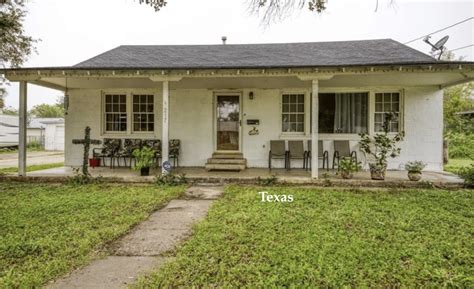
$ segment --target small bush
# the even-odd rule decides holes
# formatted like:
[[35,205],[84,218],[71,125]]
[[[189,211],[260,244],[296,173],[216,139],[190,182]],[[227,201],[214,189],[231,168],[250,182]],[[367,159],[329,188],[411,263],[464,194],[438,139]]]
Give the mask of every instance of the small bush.
[[410,161],[405,164],[405,169],[409,172],[416,173],[420,173],[426,166],[426,164],[424,162],[420,161]]
[[474,164],[471,164],[471,165],[467,167],[463,167],[459,170],[458,175],[463,178],[466,186],[472,188],[474,187]]
[[70,177],[67,178],[67,182],[69,185],[76,186],[80,186],[90,184],[98,184],[103,183],[103,179],[101,176],[95,177],[94,177],[89,174],[86,175],[79,173],[79,168],[74,168],[73,170],[75,174],[74,176]]
[[474,159],[474,134],[456,133],[449,133],[446,137],[449,142],[449,158],[469,158]]
[[261,186],[272,186],[276,184],[277,184],[278,180],[276,176],[274,175],[271,176],[267,178],[265,178],[257,177],[257,184]]
[[42,150],[43,148],[42,144],[38,141],[37,140],[33,140],[31,141],[27,144],[27,148],[30,150]]
[[185,175],[186,174],[178,174],[180,175],[172,174],[163,174],[156,176],[154,183],[160,186],[176,186],[186,184],[188,183],[188,181]]

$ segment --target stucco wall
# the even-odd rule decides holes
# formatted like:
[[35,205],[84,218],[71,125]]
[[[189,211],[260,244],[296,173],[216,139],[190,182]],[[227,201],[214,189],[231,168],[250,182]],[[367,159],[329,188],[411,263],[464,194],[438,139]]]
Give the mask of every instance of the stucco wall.
[[[404,127],[406,134],[406,138],[402,145],[402,155],[394,161],[390,161],[389,168],[401,168],[405,162],[412,160],[421,160],[429,164],[427,169],[434,170],[442,170],[442,132],[443,128],[442,111],[442,91],[432,88],[408,88],[403,90],[404,98]],[[203,166],[214,150],[214,91],[209,89],[170,90],[170,138],[180,139],[182,143],[180,166]],[[310,139],[309,134],[291,137],[281,134],[280,111],[281,92],[301,92],[306,93],[306,111],[309,111],[309,89],[275,89],[243,89],[237,90],[242,96],[242,151],[250,167],[266,167],[268,162],[269,141],[273,139]],[[101,139],[105,136],[101,132],[101,90],[93,89],[82,89],[80,90],[70,90],[69,110],[66,119],[66,165],[81,165],[82,146],[70,144],[73,138],[83,138],[83,131],[86,126],[91,126],[93,139]],[[109,135],[109,137],[126,138],[161,138],[161,90],[145,90],[155,94],[155,132],[150,134],[141,134]],[[320,135],[324,143],[324,149],[328,150],[331,159],[333,151],[332,139],[349,139],[353,149],[357,149],[357,135]],[[246,119],[260,119],[259,134],[251,136],[247,133],[254,127],[246,125]],[[306,118],[307,133],[309,131],[309,114]],[[251,90],[254,94],[254,99],[250,100],[248,95]],[[371,92],[371,100],[374,92],[379,89],[364,89]],[[283,161],[276,161],[274,165],[282,167]],[[294,167],[300,167],[302,162],[294,162]],[[360,159],[365,162],[362,153],[358,152]],[[145,91],[132,90],[137,93]],[[331,89],[321,88],[327,91]]]

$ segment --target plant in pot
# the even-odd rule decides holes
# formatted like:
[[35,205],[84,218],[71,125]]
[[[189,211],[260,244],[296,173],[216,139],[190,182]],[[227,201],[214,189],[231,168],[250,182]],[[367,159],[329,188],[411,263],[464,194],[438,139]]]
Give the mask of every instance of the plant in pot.
[[360,150],[364,152],[368,158],[373,159],[369,162],[369,166],[371,174],[371,178],[375,180],[384,180],[387,168],[388,158],[394,158],[398,156],[401,150],[398,146],[398,143],[404,139],[404,132],[392,133],[390,130],[390,125],[392,121],[396,119],[396,115],[393,113],[387,113],[385,116],[384,121],[382,126],[383,130],[381,133],[377,133],[372,137],[365,133],[358,134],[362,138],[359,142]]
[[350,157],[345,157],[340,160],[337,174],[340,174],[343,179],[352,179],[353,177],[353,173],[358,171],[361,167],[360,162],[356,162]]
[[405,164],[405,168],[408,172],[408,178],[412,181],[418,181],[421,179],[422,175],[422,171],[426,166],[426,164],[421,161],[412,161]]
[[135,159],[135,164],[134,169],[138,171],[139,169],[141,176],[147,176],[149,175],[149,171],[152,166],[154,162],[155,154],[153,150],[147,146],[144,146],[140,149],[135,149],[132,153]]

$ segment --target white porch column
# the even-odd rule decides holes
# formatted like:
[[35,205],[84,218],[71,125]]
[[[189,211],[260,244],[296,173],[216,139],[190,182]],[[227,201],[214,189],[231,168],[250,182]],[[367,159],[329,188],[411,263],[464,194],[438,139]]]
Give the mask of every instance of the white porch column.
[[319,168],[318,161],[319,157],[318,152],[318,125],[319,119],[318,121],[319,115],[319,84],[317,79],[312,80],[312,100],[311,113],[312,117],[311,134],[312,145],[311,150],[311,178],[318,178],[318,166]]
[[27,81],[20,81],[19,86],[19,151],[18,176],[26,176],[26,160],[27,154],[26,150],[27,146]]
[[[162,109],[162,164],[166,161],[170,160],[169,159],[169,81],[163,81],[163,86]],[[163,164],[162,167],[162,173],[164,174],[168,172],[163,168]]]

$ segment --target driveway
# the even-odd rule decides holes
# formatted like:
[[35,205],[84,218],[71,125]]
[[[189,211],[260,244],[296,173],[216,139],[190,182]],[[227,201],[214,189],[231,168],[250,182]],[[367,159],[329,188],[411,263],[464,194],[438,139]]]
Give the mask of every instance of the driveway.
[[[37,152],[27,152],[27,166],[32,165],[56,163],[64,162],[64,152],[58,151],[41,151]],[[0,168],[18,167],[18,151],[13,153],[8,153],[0,154]]]

